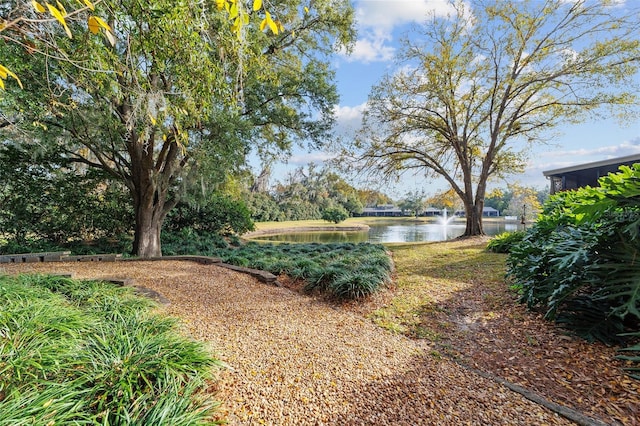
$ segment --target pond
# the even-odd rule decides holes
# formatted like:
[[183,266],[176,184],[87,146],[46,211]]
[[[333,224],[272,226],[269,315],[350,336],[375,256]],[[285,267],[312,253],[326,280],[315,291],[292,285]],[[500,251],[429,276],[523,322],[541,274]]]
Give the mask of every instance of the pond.
[[[434,222],[428,223],[409,220],[400,222],[394,221],[387,223],[377,223],[370,225],[369,231],[359,231],[305,232],[281,234],[254,238],[255,240],[305,243],[314,242],[324,243],[335,242],[361,242],[384,243],[419,242],[428,242],[449,240],[460,236],[464,233],[465,227],[464,219],[455,219],[446,225]],[[507,231],[514,231],[523,228],[518,222],[506,222],[502,219],[484,221],[483,225],[486,233],[491,236]]]

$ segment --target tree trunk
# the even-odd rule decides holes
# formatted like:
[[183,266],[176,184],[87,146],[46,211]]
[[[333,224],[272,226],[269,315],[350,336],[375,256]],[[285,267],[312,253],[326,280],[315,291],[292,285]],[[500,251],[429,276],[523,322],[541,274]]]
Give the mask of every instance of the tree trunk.
[[465,202],[466,223],[466,227],[465,231],[464,236],[477,236],[486,235],[483,229],[482,218],[483,202],[476,204],[472,202]]
[[163,219],[156,214],[157,209],[151,204],[150,209],[148,203],[143,203],[140,205],[135,206],[135,234],[133,246],[133,254],[143,258],[159,257],[162,256],[161,245],[161,231]]
[[132,161],[132,179],[130,183],[130,190],[132,194],[135,219],[135,232],[133,248],[133,254],[143,258],[158,257],[162,256],[161,243],[161,229],[170,205],[167,204],[167,185],[162,185],[165,181],[160,173],[155,171],[148,161]]

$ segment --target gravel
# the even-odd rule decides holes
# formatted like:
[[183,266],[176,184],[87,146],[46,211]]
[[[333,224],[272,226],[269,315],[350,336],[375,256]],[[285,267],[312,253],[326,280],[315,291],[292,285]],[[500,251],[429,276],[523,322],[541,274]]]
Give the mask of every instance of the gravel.
[[362,316],[335,307],[316,298],[302,295],[286,288],[266,285],[249,276],[217,266],[203,265],[185,261],[157,261],[153,262],[0,264],[0,273],[37,272],[73,273],[74,278],[132,278],[135,285],[147,287],[160,293],[171,302],[162,309],[181,318],[186,332],[209,345],[217,357],[225,363],[226,368],[219,373],[216,398],[221,402],[219,417],[232,425],[562,425],[573,423],[531,402],[502,386],[474,374],[445,358],[424,343],[389,333]]

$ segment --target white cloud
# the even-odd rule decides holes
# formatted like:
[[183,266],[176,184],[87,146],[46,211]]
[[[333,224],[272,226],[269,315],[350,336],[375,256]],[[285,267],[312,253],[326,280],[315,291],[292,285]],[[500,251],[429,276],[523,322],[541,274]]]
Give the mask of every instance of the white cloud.
[[292,155],[287,161],[287,164],[295,166],[305,166],[310,163],[321,164],[324,162],[335,158],[335,154],[328,153],[324,152],[311,152],[313,153],[308,153]]
[[356,17],[359,35],[352,54],[347,60],[358,61],[366,63],[391,60],[395,52],[395,48],[391,45],[393,40],[393,31],[397,28],[410,23],[423,23],[431,15],[445,16],[453,11],[448,0],[359,0],[355,3]]
[[444,16],[454,11],[453,10],[448,0],[360,0],[356,2],[356,18],[360,28],[373,28],[387,32],[391,32],[393,28],[402,25],[413,22],[422,23],[433,13],[439,16]]
[[555,159],[568,158],[564,163],[573,164],[580,164],[585,157],[592,157],[592,159],[586,161],[596,161],[625,156],[640,153],[640,136],[621,143],[620,144],[594,148],[585,148],[572,150],[558,151],[553,151],[541,154],[545,157],[551,157]]
[[512,178],[523,180],[528,185],[539,187],[548,185],[548,181],[542,176],[544,171],[552,170],[614,158],[627,156],[640,153],[640,136],[621,143],[620,144],[594,148],[587,148],[571,150],[558,150],[554,151],[540,152],[530,159],[527,165],[525,172],[521,175],[516,175]]
[[367,106],[366,102],[359,105],[351,107],[349,106],[342,106],[336,105],[334,108],[334,113],[336,120],[336,134],[345,138],[350,138],[354,136],[356,131],[360,128],[363,114]]
[[395,52],[395,48],[384,44],[391,40],[384,37],[374,37],[359,38],[356,42],[351,55],[347,57],[347,61],[354,61],[366,63],[377,62],[385,62],[393,59]]

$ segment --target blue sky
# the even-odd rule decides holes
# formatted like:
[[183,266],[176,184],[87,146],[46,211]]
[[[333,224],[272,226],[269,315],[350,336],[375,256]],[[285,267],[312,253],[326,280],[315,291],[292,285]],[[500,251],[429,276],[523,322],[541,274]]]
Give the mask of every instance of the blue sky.
[[[337,55],[334,64],[337,74],[338,90],[341,96],[340,104],[335,107],[337,122],[336,133],[348,137],[359,127],[361,118],[371,87],[377,83],[385,73],[394,70],[394,58],[400,39],[410,33],[411,26],[423,23],[430,12],[447,13],[449,7],[447,0],[353,0],[358,22],[358,38],[352,55]],[[548,186],[542,171],[621,156],[640,153],[640,121],[624,124],[612,119],[567,126],[557,130],[558,135],[548,145],[536,147],[531,154],[525,173],[511,176],[508,181],[541,188]],[[422,177],[405,175],[400,182],[387,183],[380,189],[396,199],[400,198],[408,191],[423,190],[429,195],[449,188],[443,181],[429,181]],[[277,165],[273,170],[272,182],[283,179],[285,174],[300,166],[313,162],[319,164],[331,155],[323,152],[310,152],[296,150],[286,164]],[[493,186],[506,187],[507,182],[495,182]],[[355,186],[363,187],[364,183],[354,181]]]

